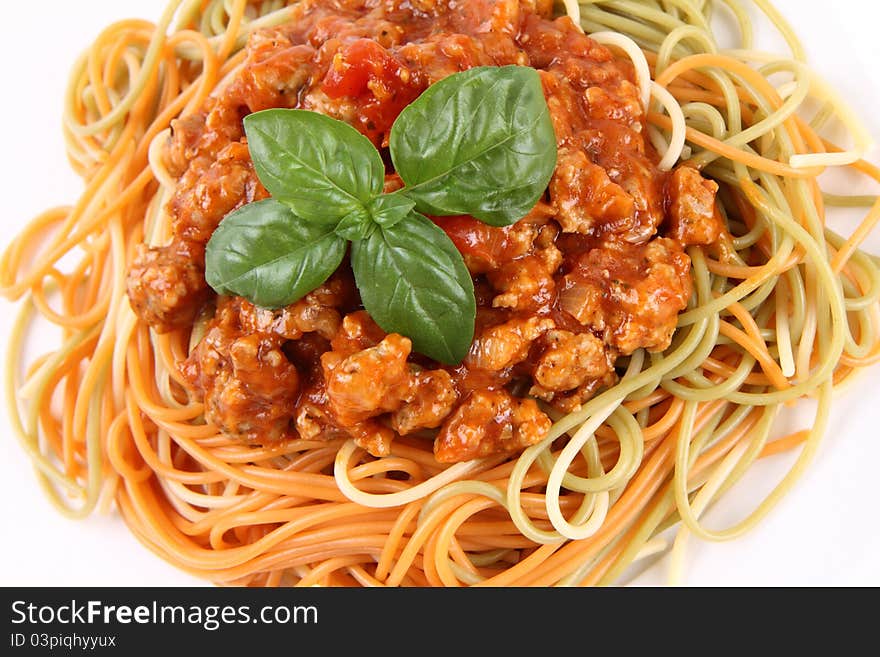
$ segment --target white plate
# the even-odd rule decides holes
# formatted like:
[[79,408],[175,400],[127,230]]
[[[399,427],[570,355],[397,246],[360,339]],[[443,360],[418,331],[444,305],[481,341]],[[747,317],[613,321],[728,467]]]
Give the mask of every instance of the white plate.
[[[836,402],[832,426],[808,475],[758,529],[738,540],[723,544],[690,543],[686,584],[695,585],[880,585],[880,530],[876,464],[880,463],[880,370],[877,366]],[[5,154],[0,161],[3,196],[0,214],[0,245],[33,215],[48,206],[69,203],[76,198],[81,185],[66,163],[60,129],[62,98],[69,68],[75,57],[104,26],[117,19],[134,16],[156,20],[165,5],[164,0],[92,0],[82,3],[48,0],[34,10],[26,3],[10,3],[4,10],[5,34],[0,43],[0,61],[4,62],[0,108]],[[9,429],[5,409],[0,409],[0,493],[4,522],[4,539],[0,544],[0,585],[194,585],[203,583],[173,568],[138,543],[117,515],[72,521],[60,517],[43,497],[28,462]],[[836,85],[864,119],[873,134],[880,138],[880,43],[875,30],[880,21],[880,5],[871,0],[840,0],[832,5],[814,0],[778,0],[777,5],[803,38],[814,67]],[[755,469],[707,519],[708,526],[723,527],[743,516],[776,481],[788,458],[780,457]],[[663,561],[635,581],[647,585],[664,583]],[[6,345],[12,308],[0,306],[0,341]],[[768,27],[763,23],[756,33],[759,46],[779,48]],[[874,252],[880,252],[880,236],[873,236]],[[874,150],[871,160],[880,163],[880,152]]]

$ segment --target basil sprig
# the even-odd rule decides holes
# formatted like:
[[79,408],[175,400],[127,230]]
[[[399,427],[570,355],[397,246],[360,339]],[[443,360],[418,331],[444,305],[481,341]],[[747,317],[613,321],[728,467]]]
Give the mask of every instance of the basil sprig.
[[223,219],[206,247],[206,281],[217,293],[241,295],[259,306],[274,308],[293,303],[325,281],[339,267],[350,241],[352,268],[364,307],[383,330],[409,336],[415,350],[447,365],[462,362],[473,339],[476,308],[473,283],[462,257],[446,234],[424,215],[471,215],[494,227],[514,224],[532,209],[546,189],[556,165],[555,135],[537,71],[523,66],[478,67],[446,78],[431,87],[401,113],[390,131],[391,161],[406,187],[391,194],[383,194],[385,168],[381,156],[371,143],[352,126],[311,111],[274,109],[249,115],[243,122],[257,176],[273,198],[243,206]]

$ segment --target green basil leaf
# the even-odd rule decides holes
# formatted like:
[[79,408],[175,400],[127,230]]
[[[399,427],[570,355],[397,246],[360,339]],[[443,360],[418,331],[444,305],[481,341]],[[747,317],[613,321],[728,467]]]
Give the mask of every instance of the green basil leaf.
[[385,169],[380,155],[369,140],[348,124],[311,111],[301,110],[273,109],[250,114],[244,121],[250,153],[259,179],[274,198],[290,206],[296,215],[313,222],[335,223],[358,207],[362,207],[383,191]]
[[206,254],[206,281],[217,293],[241,296],[262,307],[275,308],[293,303],[323,283],[339,266],[346,252],[347,241],[333,233],[333,227],[305,221],[294,214],[289,207],[272,198],[246,205],[225,217],[213,234],[207,245]]
[[545,191],[555,169],[557,156],[556,138],[538,73],[532,68],[517,66],[479,67],[449,77],[431,86],[401,113],[393,125],[390,137],[390,151],[395,168],[407,186],[403,193],[413,199],[419,212],[434,215],[470,214],[486,223],[497,226],[510,225],[525,216],[535,205]]
[[415,206],[415,202],[399,192],[377,196],[368,204],[367,209],[371,214],[374,222],[382,226],[390,227],[409,216]]
[[352,244],[352,267],[365,309],[383,330],[407,336],[412,340],[414,350],[446,364],[459,364],[466,355],[473,339],[476,307],[473,282],[460,254],[446,234],[425,216],[413,212],[404,221],[378,229],[368,239]]

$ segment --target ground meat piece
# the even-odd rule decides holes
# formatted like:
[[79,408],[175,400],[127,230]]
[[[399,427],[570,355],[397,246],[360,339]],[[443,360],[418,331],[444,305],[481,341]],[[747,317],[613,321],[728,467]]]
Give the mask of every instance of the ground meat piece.
[[331,343],[333,351],[345,356],[373,347],[383,340],[386,334],[375,322],[366,311],[357,311],[346,316],[343,320],[339,330],[333,337]]
[[447,0],[409,0],[410,4],[418,11],[444,18],[449,21],[448,30],[457,32],[462,31],[489,32],[493,33],[506,32],[515,35],[520,25],[521,0],[494,0],[490,2],[472,2],[464,3]]
[[[521,0],[499,0],[490,5],[479,3],[466,4],[460,11],[461,18],[466,20],[470,19],[475,23],[483,18],[480,29],[490,33],[504,33],[516,36],[520,28],[521,8]],[[491,7],[491,14],[482,16],[478,15],[470,17],[466,15],[466,7],[476,12],[485,11],[485,7]]]
[[271,333],[292,340],[297,340],[306,333],[316,332],[327,340],[335,335],[341,320],[339,312],[332,307],[319,303],[314,295],[310,294],[294,304],[278,309],[269,309],[258,307],[243,299],[240,307],[242,330]]
[[350,434],[339,426],[335,421],[329,406],[329,402],[320,373],[320,363],[317,372],[319,381],[313,381],[311,386],[303,392],[297,404],[294,420],[297,433],[302,438],[308,440],[328,440],[341,437],[348,437]]
[[550,184],[550,195],[557,212],[556,218],[565,232],[576,232],[584,234],[596,234],[604,232],[622,232],[633,227],[635,212],[635,205],[632,197],[610,179],[605,169],[591,162],[582,150],[570,148],[560,149],[557,167]]
[[496,264],[496,268],[506,260],[515,259],[533,252],[540,254],[542,258],[549,263],[553,259],[551,255],[543,254],[542,251],[554,248],[554,239],[557,229],[553,223],[548,221],[547,214],[549,210],[547,206],[541,209],[540,204],[530,214],[513,224],[503,228],[505,244],[504,257]]
[[312,73],[312,61],[316,52],[314,48],[306,44],[293,44],[279,29],[265,32],[256,31],[249,36],[247,49],[248,58],[237,81],[236,97],[251,113],[277,107],[293,107],[297,104],[299,94],[309,81]]
[[678,313],[685,308],[691,293],[690,260],[678,243],[665,238],[658,238],[641,247],[625,244],[613,244],[591,250],[580,257],[572,271],[564,277],[560,287],[560,306],[582,324],[603,337],[605,342],[627,356],[640,347],[659,352],[669,346],[675,327]]
[[347,427],[347,431],[353,438],[356,444],[364,449],[373,456],[380,457],[391,455],[391,445],[395,435],[394,431],[388,427],[375,420],[366,420]]
[[[297,417],[297,425],[310,435],[318,435],[327,431],[328,426],[343,429],[374,456],[388,455],[394,434],[405,435],[422,429],[435,428],[447,417],[459,397],[450,374],[444,370],[422,370],[407,362],[411,349],[410,340],[394,333],[380,338],[376,344],[358,350],[358,346],[372,343],[377,336],[372,321],[365,313],[359,312],[346,317],[339,335],[334,340],[334,349],[321,356],[325,395],[322,399],[320,392],[310,394],[308,407],[302,408]],[[393,430],[378,420],[390,412],[389,422]]]
[[500,0],[495,2],[463,3],[441,2],[441,19],[433,21],[434,29],[422,39],[417,39],[401,46],[398,51],[402,59],[413,69],[424,75],[427,83],[432,84],[452,74],[478,66],[489,65],[503,66],[513,64],[528,65],[528,57],[515,42],[521,23],[521,4],[515,0]]
[[329,437],[325,434],[327,428],[332,424],[322,404],[305,403],[301,402],[297,407],[295,418],[295,427],[299,437],[305,440],[328,439]]
[[[314,381],[316,374],[320,376],[319,357],[329,346],[329,340],[322,334],[335,335],[340,324],[340,315],[336,305],[344,303],[348,294],[344,276],[337,274],[301,301],[279,310],[262,309],[239,297],[220,297],[218,307],[205,335],[181,367],[181,371],[197,396],[205,400],[206,418],[226,433],[246,442],[259,443],[281,437],[289,431],[292,418],[297,417],[297,429],[308,435],[322,432],[324,427],[316,429],[317,424],[308,425],[299,405],[301,384],[299,373],[293,361],[298,361],[304,367],[303,380],[312,390],[317,385],[319,394],[322,380]],[[315,317],[324,317],[324,322],[314,322]],[[302,402],[309,402],[308,389]]]
[[349,426],[383,413],[397,410],[410,393],[411,375],[407,359],[411,350],[411,341],[395,333],[387,336],[377,345],[346,357],[334,351],[325,353],[321,359],[329,402],[335,415],[343,425]]
[[546,331],[555,327],[552,319],[531,316],[526,319],[515,318],[502,324],[486,327],[473,342],[464,364],[471,368],[492,371],[501,371],[527,359],[532,342]]
[[454,74],[476,66],[491,66],[499,63],[484,48],[479,39],[463,35],[445,35],[441,38],[433,38],[420,43],[410,43],[400,47],[399,54],[409,67],[420,71],[428,85],[433,84]]
[[413,375],[411,389],[406,402],[391,415],[391,425],[398,434],[406,435],[422,429],[438,427],[449,414],[458,400],[458,395],[451,376],[446,370],[419,371]]
[[415,10],[421,12],[431,14],[435,14],[442,6],[446,4],[444,0],[410,0],[410,3]]
[[551,426],[551,421],[538,407],[533,399],[517,399],[504,391],[472,392],[444,423],[434,443],[435,458],[440,462],[449,463],[469,460],[493,454],[519,451],[544,439],[547,435]]
[[663,191],[663,183],[665,176],[657,172],[653,165],[646,159],[631,157],[626,160],[626,174],[621,174],[616,161],[613,157],[607,161],[602,161],[601,165],[611,172],[613,181],[617,182],[621,187],[633,200],[635,211],[635,220],[630,228],[624,231],[617,232],[613,237],[635,244],[643,244],[657,234],[657,230],[664,218]]
[[337,272],[330,279],[298,301],[282,308],[270,309],[259,307],[243,298],[234,296],[225,307],[234,310],[237,314],[236,322],[243,333],[266,333],[289,340],[299,340],[304,334],[315,333],[328,341],[337,335],[341,322],[340,309],[351,305],[355,296],[353,282],[341,272]]
[[600,388],[612,386],[617,380],[617,374],[612,370],[600,378],[587,380],[584,384],[571,391],[561,392],[547,391],[533,388],[534,396],[542,399],[554,408],[563,413],[571,413],[580,409],[584,403],[593,397]]
[[400,47],[399,54],[410,68],[419,71],[427,84],[433,84],[456,73],[478,66],[504,66],[510,64],[527,64],[528,60],[518,48],[510,36],[499,32],[469,35],[439,32],[418,43],[409,43]]
[[569,57],[583,58],[590,61],[606,81],[612,79],[612,74],[617,77],[623,76],[626,70],[614,57],[610,50],[598,44],[583,33],[568,16],[549,21],[540,15],[528,14],[524,19],[521,29],[522,33],[518,41],[523,49],[528,53],[531,65],[539,69],[551,69]]
[[199,312],[211,294],[204,278],[204,248],[199,244],[183,240],[175,240],[169,246],[152,248],[142,244],[138,245],[127,278],[127,289],[131,307],[137,316],[161,333],[192,325]]
[[199,395],[205,400],[205,418],[226,434],[248,443],[263,444],[284,437],[288,432],[299,390],[299,379],[297,370],[286,358],[276,337],[257,334],[239,336],[227,326],[213,325],[182,367],[184,375]]
[[591,333],[573,333],[569,331],[553,330],[541,337],[542,351],[536,362],[536,366],[532,376],[535,383],[528,393],[550,404],[564,413],[574,412],[603,385],[610,385],[615,379],[613,365],[616,354],[612,349],[607,348],[603,341]]
[[608,69],[598,69],[582,59],[570,58],[565,61],[564,68],[567,80],[579,81],[587,87],[585,94],[585,105],[588,117],[594,125],[609,122],[636,125],[643,115],[644,111],[637,87],[627,80],[618,78],[606,82],[603,78],[607,78]]
[[721,218],[716,207],[715,200],[718,189],[717,183],[702,177],[696,169],[686,166],[681,166],[674,170],[666,185],[666,193],[668,201],[668,216],[667,235],[686,245],[707,245],[716,243],[724,230]]
[[583,131],[578,136],[578,142],[592,161],[606,171],[610,180],[621,188],[632,200],[634,213],[632,221],[598,226],[602,235],[634,243],[643,243],[655,235],[665,216],[665,204],[664,187],[667,174],[657,170],[655,163],[648,155],[649,146],[636,129],[642,126],[629,127],[617,125],[609,120],[594,121],[591,128]]
[[[302,109],[320,113],[331,118],[354,125],[358,123],[358,103],[352,99],[335,99],[329,96],[323,88],[316,87],[309,90],[303,97],[301,104]],[[371,135],[372,140],[377,143],[375,135]]]
[[499,294],[493,299],[492,306],[498,308],[508,308],[512,310],[537,312],[551,303],[555,292],[555,283],[554,276],[562,261],[562,254],[550,240],[550,244],[535,253],[507,262],[498,269],[488,274],[488,279]]
[[581,98],[577,90],[570,85],[559,72],[543,70],[539,72],[545,97],[559,147],[571,142],[579,132],[587,128],[588,124],[583,110]]
[[196,157],[205,127],[206,113],[197,113],[171,121],[171,136],[167,143],[164,158],[166,166],[170,174],[179,178],[186,170],[192,160]]
[[590,332],[576,334],[568,331],[554,330],[546,333],[541,339],[545,346],[537,362],[534,374],[534,380],[541,391],[553,391],[562,392],[574,389],[582,385],[589,379],[601,378],[612,369],[612,363],[602,341]]
[[199,176],[191,179],[185,177],[185,181],[176,191],[170,205],[175,235],[190,240],[205,243],[225,216],[242,205],[266,198],[268,194],[259,181],[254,170],[246,143],[235,142],[223,149],[215,161]]
[[545,18],[550,18],[553,13],[554,0],[521,0],[520,3],[522,7],[532,13],[537,14]]
[[494,298],[492,303],[493,307],[524,311],[545,307],[552,298],[555,287],[552,271],[548,272],[542,261],[536,256],[532,255],[507,263],[502,267],[489,275],[489,279],[496,291],[500,293]]
[[181,187],[192,185],[217,159],[219,153],[230,144],[241,141],[244,135],[242,120],[246,114],[272,107],[295,107],[302,86],[309,81],[315,49],[303,44],[293,45],[279,28],[253,32],[248,38],[247,57],[239,75],[234,78],[222,94],[209,97],[200,112],[172,121],[172,135],[165,149],[165,161],[170,173],[176,177],[181,177],[188,173],[181,181]]

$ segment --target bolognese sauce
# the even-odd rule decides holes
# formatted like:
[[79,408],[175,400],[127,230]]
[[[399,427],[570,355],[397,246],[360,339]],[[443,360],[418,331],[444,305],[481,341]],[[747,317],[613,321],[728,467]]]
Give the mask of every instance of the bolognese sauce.
[[[718,243],[725,231],[715,200],[717,185],[686,166],[665,173],[646,135],[645,115],[632,65],[589,38],[567,17],[553,19],[547,0],[470,1],[462,6],[450,0],[304,0],[292,8],[289,23],[251,34],[243,67],[198,113],[175,121],[165,152],[166,167],[178,181],[168,208],[174,237],[166,247],[140,246],[128,276],[128,294],[135,313],[157,331],[188,330],[202,313],[213,313],[203,337],[180,368],[193,393],[204,400],[206,419],[228,435],[254,444],[295,436],[318,440],[349,436],[374,456],[388,455],[400,435],[433,441],[437,460],[455,462],[493,454],[517,452],[549,435],[551,409],[570,413],[617,377],[615,361],[641,348],[659,352],[669,346],[679,313],[686,307],[692,288],[686,245]],[[312,110],[350,123],[386,153],[390,128],[399,113],[433,83],[474,66],[528,65],[539,71],[558,142],[557,166],[544,198],[518,223],[501,229],[466,216],[433,218],[461,252],[474,281],[477,303],[476,333],[468,355],[460,365],[442,365],[414,352],[409,338],[384,332],[363,309],[347,262],[319,288],[290,306],[269,311],[244,299],[213,294],[204,278],[204,246],[222,219],[237,208],[268,196],[251,163],[241,120],[250,113],[276,107]],[[388,164],[386,190],[397,189],[402,183]]]

